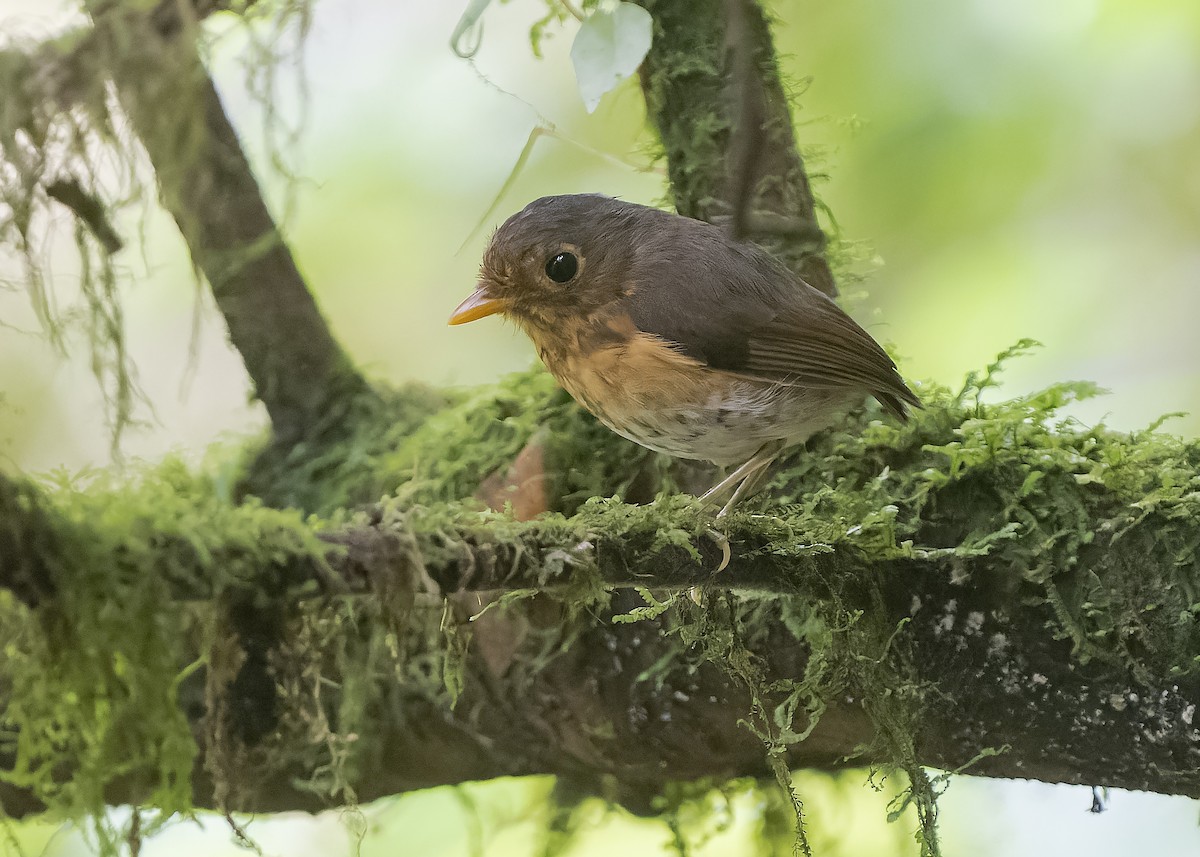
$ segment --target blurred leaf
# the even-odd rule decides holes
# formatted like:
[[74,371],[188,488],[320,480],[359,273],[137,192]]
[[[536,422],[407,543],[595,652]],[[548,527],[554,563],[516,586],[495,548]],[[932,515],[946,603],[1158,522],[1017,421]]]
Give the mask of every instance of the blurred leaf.
[[[480,21],[482,14],[490,4],[491,0],[469,0],[467,7],[457,23],[451,35],[450,44],[453,51],[460,57],[465,59],[473,57],[478,50],[482,39],[482,25]],[[468,47],[462,46],[469,36],[473,43]]]
[[621,2],[611,10],[599,9],[584,21],[572,45],[571,55],[580,92],[588,112],[594,111],[603,95],[614,88],[619,82],[635,73],[649,50],[652,39],[652,17],[647,11],[629,2]]

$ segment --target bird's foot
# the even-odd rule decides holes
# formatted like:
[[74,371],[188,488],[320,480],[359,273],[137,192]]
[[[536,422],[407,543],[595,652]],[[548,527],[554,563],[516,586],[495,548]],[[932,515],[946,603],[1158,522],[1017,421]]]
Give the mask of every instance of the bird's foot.
[[722,558],[720,563],[713,573],[719,573],[727,567],[731,559],[731,549],[728,537],[723,533],[711,527],[706,529],[706,534],[720,550]]

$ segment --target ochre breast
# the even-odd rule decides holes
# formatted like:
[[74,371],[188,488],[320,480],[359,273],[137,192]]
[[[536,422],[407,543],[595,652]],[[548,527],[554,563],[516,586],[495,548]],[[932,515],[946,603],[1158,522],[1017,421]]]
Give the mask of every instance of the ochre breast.
[[657,337],[636,330],[627,316],[599,327],[581,328],[544,338],[530,331],[543,362],[572,396],[613,431],[648,448],[677,457],[707,460],[726,465],[745,462],[766,443],[778,439],[797,444],[838,416],[832,397],[845,398],[846,391],[807,390],[712,369],[679,351]]
[[694,359],[684,356],[657,338],[639,332],[618,343],[604,342],[586,352],[556,354],[550,349],[539,349],[548,368],[574,397],[599,416],[607,415],[615,419],[624,413],[632,414],[664,404],[674,405],[707,397],[710,381],[707,368]]

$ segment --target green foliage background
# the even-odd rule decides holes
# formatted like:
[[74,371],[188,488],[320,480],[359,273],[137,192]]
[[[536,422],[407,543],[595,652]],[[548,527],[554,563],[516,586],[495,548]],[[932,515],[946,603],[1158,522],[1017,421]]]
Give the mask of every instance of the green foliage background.
[[[1173,428],[1192,435],[1200,425],[1200,242],[1200,6],[1192,0],[1038,0],[820,3],[773,2],[778,46],[797,96],[798,132],[842,238],[855,250],[854,277],[842,279],[848,306],[876,335],[895,344],[906,375],[950,384],[1023,336],[1042,340],[1046,349],[1008,367],[1008,395],[1071,378],[1094,380],[1114,393],[1073,407],[1080,420],[1134,429],[1169,411],[1193,411]],[[261,114],[239,68],[246,40],[224,22],[214,21],[214,70],[317,296],[349,352],[379,378],[448,384],[485,383],[534,360],[528,342],[497,322],[449,331],[444,317],[469,287],[490,226],[537,195],[597,190],[649,203],[664,197],[638,92],[625,85],[588,117],[577,97],[567,57],[572,27],[549,29],[540,62],[529,51],[528,28],[545,10],[540,0],[516,0],[488,11],[482,49],[472,64],[456,59],[445,44],[460,9],[445,3],[323,0],[305,55],[309,95],[285,88],[274,103],[303,133],[288,153],[300,182],[289,185],[269,161]],[[247,406],[245,378],[205,297],[197,293],[172,223],[155,213],[144,223],[148,251],[123,254],[131,346],[150,409],[125,446],[128,454],[154,458],[176,447],[194,459],[215,439],[262,425],[260,409]],[[1087,791],[958,781],[941,804],[948,853],[1126,853],[1134,845],[1167,856],[1200,848],[1194,802],[1123,794],[1101,818],[1086,817]],[[97,391],[83,356],[61,362],[39,337],[15,268],[0,260],[0,467],[37,471],[107,464],[108,442]],[[337,822],[275,821],[263,834],[272,854],[336,853],[361,831],[363,853],[461,854],[527,854],[550,814],[544,780],[414,795]],[[884,824],[886,797],[863,787],[857,775],[801,778],[822,854],[908,853],[908,829]],[[658,853],[670,839],[663,826],[606,817],[600,808],[574,853]],[[36,35],[52,24],[14,16],[46,12],[52,4],[0,0],[0,33]],[[71,302],[70,232],[65,221],[46,247],[64,306]],[[225,836],[215,821],[212,836],[189,845],[184,826],[144,852],[213,854]],[[726,838],[753,834],[754,797],[742,796]],[[716,839],[701,853],[734,853],[734,839]],[[558,130],[536,139],[521,163],[531,130],[541,124]],[[140,224],[132,209],[118,221],[128,236]],[[522,167],[498,201],[496,196],[519,161]],[[53,844],[50,853],[69,853],[77,844]]]

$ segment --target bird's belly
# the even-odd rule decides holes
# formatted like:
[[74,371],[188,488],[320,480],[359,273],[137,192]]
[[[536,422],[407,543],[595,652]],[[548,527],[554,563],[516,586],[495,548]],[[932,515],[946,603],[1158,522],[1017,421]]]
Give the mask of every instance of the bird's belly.
[[723,465],[742,464],[767,443],[780,440],[791,446],[833,423],[862,395],[843,390],[815,390],[746,378],[696,365],[681,366],[673,355],[638,357],[616,349],[609,359],[584,358],[545,362],[562,385],[577,401],[614,432],[655,451],[682,458],[704,460]]
[[729,402],[730,407],[666,407],[650,412],[619,410],[611,412],[594,412],[598,419],[616,433],[655,451],[676,457],[711,461],[723,465],[745,462],[776,434],[769,430],[763,433],[763,422],[738,411],[738,402]]

